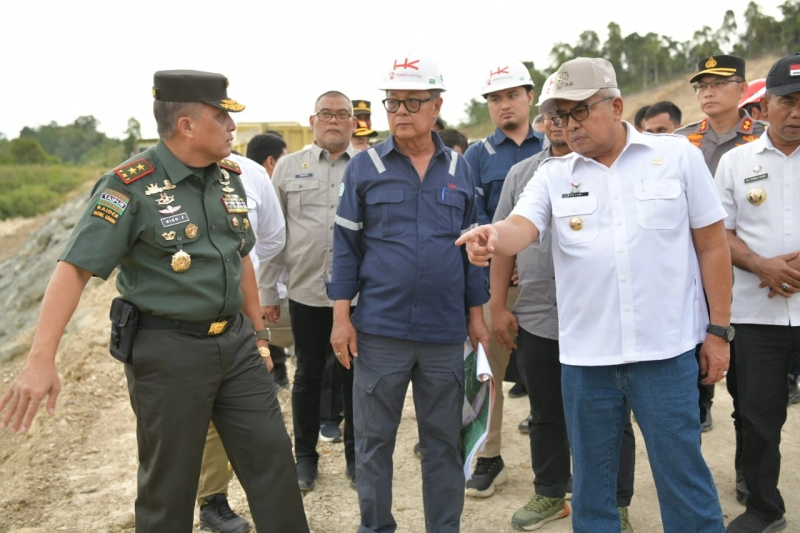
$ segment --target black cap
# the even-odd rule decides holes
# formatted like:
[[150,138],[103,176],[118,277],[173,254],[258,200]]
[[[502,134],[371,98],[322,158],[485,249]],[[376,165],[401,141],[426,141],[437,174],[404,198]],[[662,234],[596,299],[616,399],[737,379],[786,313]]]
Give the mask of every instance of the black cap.
[[154,73],[154,80],[153,95],[156,100],[178,102],[203,102],[226,111],[237,112],[244,110],[245,106],[234,100],[228,98],[227,93],[228,79],[222,74],[190,70],[167,70]]
[[775,63],[770,70],[766,79],[766,89],[771,92],[779,96],[783,96],[800,91],[800,54],[796,54],[782,58]]
[[697,79],[705,75],[714,75],[724,77],[729,77],[737,75],[745,79],[745,60],[737,56],[729,55],[714,55],[700,60],[697,65],[698,71],[688,82],[694,83]]
[[354,115],[363,114],[371,114],[371,102],[364,100],[352,100],[353,107],[353,111]]

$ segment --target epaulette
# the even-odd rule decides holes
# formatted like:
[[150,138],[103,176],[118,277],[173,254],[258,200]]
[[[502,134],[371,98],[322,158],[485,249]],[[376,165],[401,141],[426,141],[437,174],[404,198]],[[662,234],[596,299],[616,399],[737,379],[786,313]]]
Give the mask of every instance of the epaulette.
[[218,162],[218,165],[222,168],[229,170],[238,174],[242,173],[240,166],[236,163],[232,161],[227,159],[223,159]]
[[115,169],[113,172],[122,179],[125,184],[130,184],[139,179],[155,171],[155,167],[150,162],[143,158],[130,162]]

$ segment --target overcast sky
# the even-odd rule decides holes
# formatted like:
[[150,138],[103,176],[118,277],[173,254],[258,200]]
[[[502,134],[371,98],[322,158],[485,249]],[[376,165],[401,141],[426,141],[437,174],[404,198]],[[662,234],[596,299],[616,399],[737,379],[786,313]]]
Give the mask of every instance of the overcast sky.
[[[749,0],[706,1],[678,0],[657,4],[639,1],[593,2],[578,0],[570,3],[542,0],[509,0],[502,2],[407,0],[403,2],[307,0],[235,0],[221,1],[125,0],[30,0],[6,2],[0,34],[0,131],[10,138],[16,137],[23,126],[70,123],[83,114],[97,117],[101,130],[113,137],[122,137],[130,116],[140,120],[144,137],[156,136],[151,107],[152,74],[157,70],[186,68],[219,72],[230,78],[229,96],[248,106],[234,117],[239,121],[297,121],[306,124],[318,94],[336,88],[351,97],[373,101],[373,126],[384,130],[387,124],[379,102],[384,97],[375,88],[382,73],[411,47],[424,52],[439,63],[447,88],[441,116],[452,125],[464,120],[464,105],[479,92],[486,71],[507,59],[532,60],[540,70],[550,65],[549,51],[557,41],[574,44],[580,32],[593,29],[604,42],[609,21],[620,23],[623,34],[654,32],[684,41],[705,24],[717,29],[726,9],[733,9],[741,29],[744,24],[743,14]],[[780,18],[778,6],[783,0],[760,0],[759,4],[767,14]]]

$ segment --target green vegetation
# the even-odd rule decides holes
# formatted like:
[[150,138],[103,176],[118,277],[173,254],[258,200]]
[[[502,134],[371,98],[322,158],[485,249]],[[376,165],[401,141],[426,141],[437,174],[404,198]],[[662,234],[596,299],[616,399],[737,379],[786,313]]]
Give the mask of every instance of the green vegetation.
[[95,167],[79,167],[60,165],[0,165],[0,219],[32,216],[49,211],[60,205],[71,192],[88,181],[96,181],[106,170]]
[[[651,33],[640,35],[636,32],[623,36],[621,27],[613,21],[608,26],[608,37],[603,43],[595,31],[583,31],[575,44],[557,43],[551,50],[551,65],[539,72],[531,62],[526,63],[538,88],[544,79],[564,62],[575,57],[604,57],[615,66],[619,87],[625,95],[654,87],[678,77],[683,77],[696,70],[697,61],[704,57],[721,53],[730,53],[750,59],[770,53],[784,55],[798,51],[794,48],[800,41],[800,0],[786,0],[780,7],[782,21],[764,14],[760,6],[752,0],[744,13],[744,27],[741,33],[733,11],[727,10],[718,29],[706,26],[695,32],[691,41],[678,42],[668,36]],[[484,100],[473,99],[466,105],[467,121],[457,127],[471,138],[486,136],[494,130]]]
[[68,195],[87,181],[94,181],[108,169],[116,166],[130,155],[141,137],[139,123],[133,117],[129,121],[125,140],[112,139],[97,130],[98,121],[93,116],[84,116],[65,126],[60,126],[54,122],[37,128],[24,127],[19,137],[10,141],[0,134],[0,219],[31,216],[49,211],[61,204]]

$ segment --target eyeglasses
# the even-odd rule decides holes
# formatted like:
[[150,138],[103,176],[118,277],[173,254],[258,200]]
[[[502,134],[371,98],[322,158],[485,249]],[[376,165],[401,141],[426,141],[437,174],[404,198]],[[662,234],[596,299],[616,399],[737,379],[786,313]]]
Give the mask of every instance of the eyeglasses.
[[339,122],[343,122],[347,120],[352,117],[351,113],[345,110],[341,110],[334,113],[328,110],[321,110],[315,114],[320,120],[324,122],[329,122],[334,116]]
[[705,91],[710,88],[717,90],[722,89],[726,84],[731,83],[745,83],[741,80],[733,80],[727,79],[725,80],[716,80],[709,83],[697,83],[692,86],[695,92]]
[[589,108],[595,104],[615,98],[613,95],[593,102],[581,104],[575,107],[567,113],[561,113],[557,112],[552,115],[551,119],[555,127],[560,128],[565,128],[568,124],[570,118],[579,123],[585,121],[589,116],[590,112]]
[[431,101],[437,98],[432,96],[426,99],[408,98],[410,99],[401,100],[389,98],[382,101],[385,108],[389,113],[396,113],[399,109],[401,104],[403,104],[409,113],[415,113],[419,111],[423,103]]

